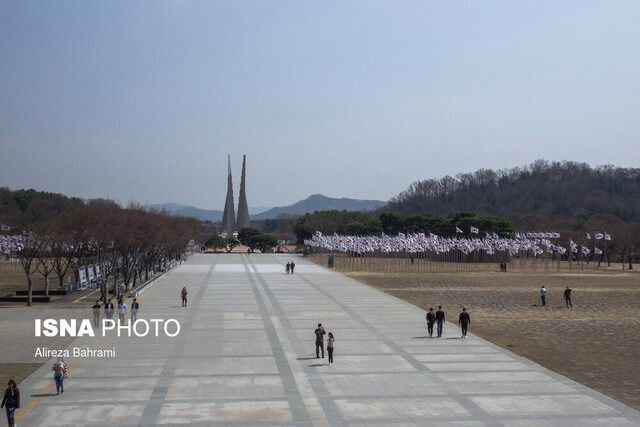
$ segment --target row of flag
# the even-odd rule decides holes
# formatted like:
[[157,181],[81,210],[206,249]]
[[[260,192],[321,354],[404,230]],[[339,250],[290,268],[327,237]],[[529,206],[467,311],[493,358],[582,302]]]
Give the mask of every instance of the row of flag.
[[0,235],[0,253],[9,254],[12,252],[18,252],[24,248],[24,244],[23,239],[21,235]]
[[[471,226],[470,227],[470,234],[479,234],[479,230],[477,227]],[[460,229],[457,225],[456,227],[456,233],[464,233],[462,229]]]
[[[33,241],[36,235],[32,234],[4,235],[0,234],[0,253],[7,254],[15,253],[33,245]],[[63,249],[64,251],[73,250],[74,246],[68,243],[59,243],[54,247]],[[46,252],[46,251],[50,251],[54,248],[48,244],[43,244],[40,249]],[[97,245],[92,242],[83,245],[90,250],[94,249]]]
[[[611,236],[605,232],[606,233],[594,233],[594,237],[596,240],[600,240],[602,239],[607,240],[611,240]],[[587,232],[586,235],[586,239],[590,239],[592,238],[589,232]]]
[[[336,234],[327,237],[318,231],[313,237],[304,241],[305,245],[324,248],[333,251],[362,253],[379,251],[384,253],[401,252],[429,252],[444,253],[459,249],[462,253],[467,254],[477,251],[483,251],[489,254],[493,254],[497,251],[508,251],[511,256],[521,252],[532,251],[536,257],[546,252],[550,254],[554,253],[565,254],[568,250],[564,247],[553,243],[547,238],[522,238],[522,233],[516,233],[516,238],[501,238],[494,233],[491,235],[487,233],[484,238],[441,237],[431,233],[428,237],[423,233],[400,233],[396,236],[390,236],[382,233],[382,236],[344,236]],[[571,253],[579,253],[579,246],[571,239],[570,247]],[[581,250],[584,255],[589,255],[592,250],[588,247],[582,245]],[[595,246],[592,251],[599,256],[603,251]]]

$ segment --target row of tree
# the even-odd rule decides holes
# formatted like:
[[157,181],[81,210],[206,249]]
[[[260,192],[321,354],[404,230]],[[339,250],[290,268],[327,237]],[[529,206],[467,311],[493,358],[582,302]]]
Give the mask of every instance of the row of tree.
[[259,230],[251,227],[247,227],[239,230],[237,237],[230,237],[226,239],[217,234],[212,234],[205,242],[205,246],[215,249],[224,249],[228,252],[230,252],[236,247],[240,245],[248,247],[251,252],[258,250],[263,253],[269,249],[278,246],[278,240],[272,235],[263,233]]
[[470,212],[459,212],[447,217],[440,217],[432,213],[408,214],[385,212],[378,214],[373,214],[361,212],[335,211],[317,212],[301,216],[294,226],[294,231],[299,242],[309,239],[318,231],[324,234],[355,235],[365,236],[386,234],[393,235],[400,233],[432,233],[437,235],[450,236],[461,235],[470,236],[471,227],[479,228],[484,233],[495,233],[502,237],[506,237],[515,231],[513,225],[504,219],[494,216],[480,216]]
[[32,275],[38,271],[45,278],[45,295],[48,296],[50,275],[55,274],[62,286],[68,271],[74,271],[86,264],[100,265],[102,294],[107,296],[109,281],[113,279],[114,289],[121,279],[128,289],[136,286],[138,280],[146,280],[171,260],[181,259],[187,249],[190,240],[199,234],[199,222],[194,219],[170,216],[164,213],[149,212],[142,206],[132,205],[124,209],[112,201],[94,200],[73,209],[26,224],[18,230],[13,227],[12,232],[19,232],[22,242],[18,257],[27,277],[28,287],[28,298],[27,305],[31,305],[33,285]]

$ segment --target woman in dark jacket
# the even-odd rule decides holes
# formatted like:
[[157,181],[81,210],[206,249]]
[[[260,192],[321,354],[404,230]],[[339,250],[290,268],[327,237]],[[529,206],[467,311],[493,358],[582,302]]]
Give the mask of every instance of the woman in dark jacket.
[[8,422],[9,427],[15,426],[15,421],[14,417],[15,413],[15,409],[20,407],[20,393],[16,383],[13,379],[10,379],[8,383],[8,387],[5,392],[4,397],[0,406],[1,408],[6,406],[6,410]]
[[433,331],[433,327],[436,320],[435,314],[433,312],[433,308],[429,308],[429,310],[426,316],[427,325],[429,338],[432,338]]

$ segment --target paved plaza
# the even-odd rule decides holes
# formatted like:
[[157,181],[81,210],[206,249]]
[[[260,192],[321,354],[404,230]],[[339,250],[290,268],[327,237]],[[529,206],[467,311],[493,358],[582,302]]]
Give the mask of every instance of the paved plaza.
[[[116,332],[74,339],[67,348],[115,350],[115,357],[68,358],[69,374],[64,393],[56,397],[51,368],[53,359],[20,384],[23,407],[17,411],[18,426],[144,426],[185,424],[206,426],[217,424],[256,426],[267,425],[306,426],[389,425],[518,426],[640,426],[640,413],[622,404],[473,335],[473,323],[466,339],[461,339],[458,325],[446,323],[443,338],[428,339],[426,333],[424,310],[327,269],[287,254],[198,254],[174,269],[139,297],[141,307],[138,319],[176,319],[182,328],[177,336],[118,337]],[[329,367],[326,358],[316,358],[313,332],[319,322],[335,335],[335,363]],[[449,320],[456,320],[461,307],[444,307]],[[188,291],[188,307],[181,307],[180,292],[184,285]],[[294,274],[285,274],[285,263],[293,260],[296,264]]]

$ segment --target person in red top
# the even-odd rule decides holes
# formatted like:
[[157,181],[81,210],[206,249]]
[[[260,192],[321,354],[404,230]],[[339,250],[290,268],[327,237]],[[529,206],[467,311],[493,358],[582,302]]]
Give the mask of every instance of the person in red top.
[[8,383],[8,387],[5,392],[0,408],[6,407],[6,411],[8,422],[9,427],[15,427],[15,421],[14,417],[16,408],[20,408],[20,393],[16,383],[13,379],[10,379]]
[[187,293],[186,287],[183,287],[183,290],[181,291],[182,305],[184,307],[188,306],[187,305],[187,297],[188,291]]

